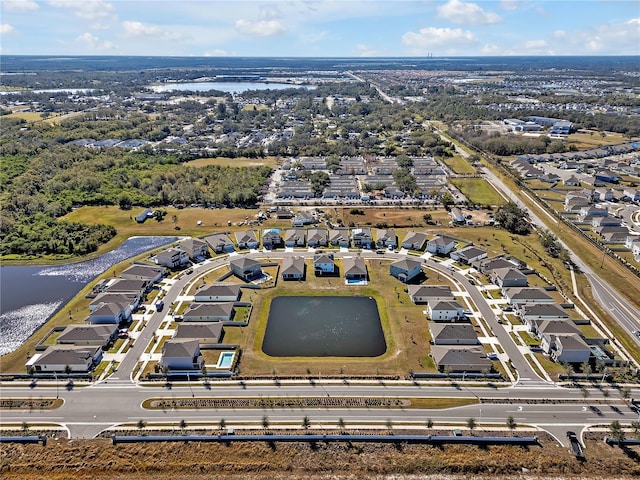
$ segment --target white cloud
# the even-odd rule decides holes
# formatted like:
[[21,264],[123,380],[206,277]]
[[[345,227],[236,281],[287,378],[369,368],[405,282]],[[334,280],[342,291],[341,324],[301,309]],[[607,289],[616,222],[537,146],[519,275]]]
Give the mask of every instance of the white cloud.
[[567,32],[563,30],[557,30],[552,33],[552,37],[556,39],[561,39],[566,37],[567,36]]
[[524,47],[528,50],[537,50],[545,48],[548,46],[547,42],[544,40],[531,40],[526,42],[525,41]]
[[301,35],[300,38],[304,43],[316,43],[321,41],[328,37],[329,33],[328,31],[320,31],[322,32],[312,33],[306,33]]
[[15,28],[9,24],[0,24],[0,35],[8,35],[12,34],[16,32]]
[[465,46],[475,43],[477,40],[471,31],[466,30],[446,28],[427,27],[419,30],[419,33],[411,32],[405,33],[402,37],[402,42],[414,50],[418,50],[436,47],[453,48]]
[[518,9],[519,4],[518,6],[519,1],[517,0],[501,0],[500,3],[500,7],[504,10],[510,11],[514,11]]
[[205,52],[204,56],[209,57],[218,57],[226,56],[230,55],[224,50],[218,49],[214,49],[209,51]]
[[2,0],[2,7],[4,11],[11,12],[21,12],[34,11],[39,9],[39,5],[35,1],[31,0]]
[[49,4],[54,7],[61,8],[67,8],[73,10],[76,16],[85,19],[92,20],[113,15],[115,10],[112,4],[101,0],[49,0]]
[[353,54],[358,57],[373,57],[380,56],[380,52],[364,44],[357,44],[354,49]]
[[567,32],[563,39],[563,43],[569,51],[579,54],[600,54],[623,55],[638,55],[640,51],[640,18],[633,18],[623,23],[613,24],[601,24],[591,29]]
[[155,25],[146,24],[136,21],[123,21],[122,25],[125,35],[132,38],[142,38],[164,40],[177,40],[182,39],[180,35],[163,29]]
[[499,46],[494,44],[487,44],[482,47],[481,52],[482,54],[487,55],[498,55],[504,53],[503,49]]
[[469,3],[458,0],[450,0],[446,4],[442,5],[437,8],[439,18],[444,18],[455,24],[462,25],[470,24],[470,25],[493,24],[498,23],[502,21],[501,17],[496,13],[484,11],[481,7],[474,3]]
[[253,36],[262,36],[264,37],[275,36],[286,32],[286,28],[279,20],[261,20],[252,22],[248,20],[240,19],[235,22],[236,31],[237,30],[241,33]]
[[88,32],[76,37],[76,41],[82,43],[88,47],[94,50],[98,50],[102,51],[107,50],[112,50],[114,47],[112,43],[108,41],[102,41],[97,37]]

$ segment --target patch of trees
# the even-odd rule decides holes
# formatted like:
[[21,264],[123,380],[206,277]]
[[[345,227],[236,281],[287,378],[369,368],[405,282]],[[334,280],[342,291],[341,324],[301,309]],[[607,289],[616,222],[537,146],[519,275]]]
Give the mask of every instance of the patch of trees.
[[568,251],[562,246],[555,235],[551,232],[545,229],[538,232],[540,238],[541,244],[546,252],[553,258],[558,258],[564,261],[569,261],[569,256]]
[[411,173],[407,168],[400,167],[395,169],[392,174],[396,185],[400,190],[406,193],[414,193],[417,189],[417,185],[415,177]]
[[514,202],[509,202],[499,208],[495,215],[495,221],[499,223],[506,230],[511,233],[522,235],[526,235],[531,232],[531,227],[527,219],[527,215],[526,211],[520,208]]

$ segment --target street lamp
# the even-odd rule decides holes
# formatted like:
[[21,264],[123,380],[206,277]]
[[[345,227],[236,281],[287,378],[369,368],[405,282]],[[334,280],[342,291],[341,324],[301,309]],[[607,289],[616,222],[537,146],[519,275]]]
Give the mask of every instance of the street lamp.
[[59,386],[57,374],[54,370],[54,375],[56,382],[56,399],[60,398],[59,397]]
[[188,385],[193,399],[195,397],[190,381],[190,374],[191,373],[187,372],[187,375]]

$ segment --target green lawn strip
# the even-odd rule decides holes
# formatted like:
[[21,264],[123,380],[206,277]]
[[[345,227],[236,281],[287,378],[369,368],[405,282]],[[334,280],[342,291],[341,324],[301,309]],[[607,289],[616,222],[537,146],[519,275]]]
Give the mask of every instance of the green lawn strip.
[[459,174],[475,174],[476,172],[472,165],[458,155],[454,155],[453,157],[444,157],[443,159],[444,163],[452,169],[454,173]]
[[485,205],[500,205],[505,202],[502,198],[484,178],[452,178],[451,183],[457,187],[468,198],[470,202]]
[[169,399],[163,398],[151,398],[143,401],[142,407],[150,410],[171,408],[186,409],[192,409],[209,408],[214,409],[235,408],[247,408],[251,409],[262,408],[403,408],[444,409],[470,405],[478,403],[478,399],[474,398],[376,398],[351,397],[315,397],[293,398],[284,397],[258,398],[173,398]]
[[59,408],[63,405],[64,401],[63,399],[55,398],[40,398],[36,399],[30,398],[13,398],[9,399],[0,399],[0,409],[5,409],[9,410],[16,409],[30,409],[47,410]]

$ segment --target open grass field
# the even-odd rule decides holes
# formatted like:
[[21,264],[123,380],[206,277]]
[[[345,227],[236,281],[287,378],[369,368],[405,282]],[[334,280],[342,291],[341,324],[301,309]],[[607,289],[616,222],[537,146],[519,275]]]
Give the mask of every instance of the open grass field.
[[487,181],[481,178],[454,178],[450,181],[468,198],[470,202],[482,205],[501,205],[505,203],[503,199]]
[[452,157],[443,157],[442,159],[445,164],[456,174],[475,174],[476,172],[475,168],[468,162],[459,155],[455,155]]
[[214,165],[224,167],[244,167],[267,166],[275,168],[277,164],[277,159],[274,157],[258,158],[236,157],[238,158],[222,157],[218,157],[214,158],[200,158],[185,163],[185,165],[193,167],[200,167]]
[[616,133],[608,132],[603,136],[601,131],[585,131],[581,130],[580,132],[571,134],[567,137],[566,144],[568,145],[575,145],[579,150],[588,149],[605,145],[611,145],[626,142],[630,140],[623,135]]
[[[485,448],[464,445],[439,447],[426,445],[295,443],[239,443],[227,444],[205,443],[157,443],[112,445],[109,439],[78,440],[50,439],[46,447],[39,445],[14,445],[2,449],[0,455],[2,478],[8,480],[28,478],[34,480],[104,480],[108,479],[173,480],[225,479],[244,480],[259,478],[286,480],[303,478],[344,480],[393,478],[398,480],[446,478],[452,480],[486,480],[521,479],[594,480],[609,478],[624,480],[637,477],[640,473],[640,467],[633,457],[638,454],[638,447],[630,447],[626,454],[621,448],[607,446],[602,440],[603,434],[586,434],[585,451],[588,461],[580,462],[548,435],[535,431],[521,431],[519,435],[539,435],[540,446],[526,447],[493,446]],[[451,435],[451,427],[436,425],[435,429],[406,429],[394,428],[393,432]],[[213,428],[194,430],[188,426],[188,433],[215,434],[219,431]],[[309,433],[340,433],[333,425],[324,430],[311,429]],[[386,434],[388,430],[380,429],[371,433]],[[273,428],[273,433],[288,433]],[[180,428],[177,424],[174,429],[179,433]]]

